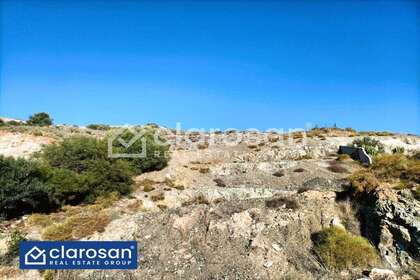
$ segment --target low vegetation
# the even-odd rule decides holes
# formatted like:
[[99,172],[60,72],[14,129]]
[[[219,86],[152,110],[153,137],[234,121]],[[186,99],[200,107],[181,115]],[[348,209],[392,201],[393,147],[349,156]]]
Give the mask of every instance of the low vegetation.
[[374,158],[374,162],[371,167],[362,169],[358,171],[349,177],[351,184],[353,190],[358,193],[366,192],[367,193],[371,192],[381,185],[391,186],[398,189],[408,188],[413,190],[414,194],[420,183],[420,161],[415,155],[409,156],[399,153],[393,154],[381,154]]
[[355,139],[351,144],[351,146],[360,147],[360,148],[364,148],[367,153],[372,156],[375,156],[379,154],[384,153],[384,146],[380,141],[375,139],[371,137],[364,137],[359,139]]
[[18,230],[14,230],[11,234],[6,244],[7,245],[7,249],[6,253],[2,256],[0,258],[0,263],[5,264],[11,263],[14,258],[16,258],[19,254],[19,243],[22,241],[26,240],[26,238],[25,234],[24,234]]
[[119,141],[113,141],[113,148],[121,153],[128,154],[136,154],[141,156],[125,158],[128,161],[134,166],[137,174],[161,169],[167,166],[168,161],[169,145],[165,144],[163,139],[158,135],[157,129],[151,128],[144,128],[135,131],[127,129],[118,135],[119,139],[124,140],[127,144],[131,140],[140,135],[142,137],[127,147],[126,147]]
[[379,259],[375,248],[370,244],[368,240],[360,236],[357,236],[347,232],[346,230],[338,227],[330,227],[314,235],[314,250],[326,267],[332,270],[337,271],[354,268],[366,268],[375,264]]
[[106,131],[111,129],[112,128],[108,125],[102,124],[90,124],[86,126],[88,128],[94,130],[102,130]]
[[0,215],[7,219],[16,217],[28,213],[36,211],[39,212],[47,212],[54,208],[49,199],[49,188],[47,182],[47,178],[42,169],[40,164],[22,159],[16,159],[0,156]]
[[35,114],[30,116],[27,122],[27,124],[37,126],[48,126],[53,124],[53,119],[47,113],[43,112],[39,113],[37,113]]
[[[0,203],[0,215],[7,219],[14,218],[29,213],[47,213],[64,205],[76,205],[82,203],[93,203],[97,198],[114,192],[121,196],[131,193],[133,183],[132,176],[144,172],[160,169],[167,165],[168,158],[166,152],[168,147],[156,142],[149,132],[146,137],[147,147],[147,152],[143,158],[117,159],[108,157],[107,141],[85,136],[75,136],[67,138],[60,142],[47,146],[31,160],[8,158],[0,156]],[[134,153],[137,144],[133,144],[130,151]]]
[[105,209],[100,211],[86,211],[71,216],[67,218],[62,222],[53,224],[46,227],[42,234],[42,238],[45,240],[75,240],[83,238],[92,234],[96,232],[103,232],[105,228],[111,221],[111,217]]

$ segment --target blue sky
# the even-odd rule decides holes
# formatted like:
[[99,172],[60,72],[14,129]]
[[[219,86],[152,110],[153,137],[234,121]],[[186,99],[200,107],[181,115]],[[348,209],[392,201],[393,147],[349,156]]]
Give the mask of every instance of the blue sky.
[[91,123],[138,124],[153,122],[172,127],[180,121],[183,128],[256,128],[260,129],[305,127],[307,123],[320,126],[336,124],[342,127],[352,127],[362,130],[385,130],[420,133],[420,87],[419,4],[415,1],[190,1],[35,1],[1,0],[0,115],[24,119],[34,112],[45,111],[50,113],[57,123],[87,124]]

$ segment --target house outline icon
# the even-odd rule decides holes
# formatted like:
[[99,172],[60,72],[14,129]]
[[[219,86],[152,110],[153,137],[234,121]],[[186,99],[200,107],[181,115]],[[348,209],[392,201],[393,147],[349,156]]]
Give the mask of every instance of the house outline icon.
[[[45,265],[46,263],[46,257],[45,252],[47,251],[39,249],[37,246],[35,246],[25,254],[25,265]],[[42,260],[38,261],[29,261],[28,258],[30,256],[35,260],[40,258],[41,256],[42,254]],[[33,252],[37,252],[37,254],[36,255],[32,255]]]

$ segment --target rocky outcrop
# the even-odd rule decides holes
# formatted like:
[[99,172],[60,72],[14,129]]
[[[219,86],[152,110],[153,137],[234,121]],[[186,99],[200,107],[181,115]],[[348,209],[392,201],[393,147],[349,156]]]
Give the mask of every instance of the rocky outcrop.
[[391,269],[398,270],[408,270],[415,273],[415,267],[419,265],[420,257],[420,203],[408,196],[404,196],[404,192],[396,193],[390,190],[379,190],[376,194],[367,198],[362,205],[361,213],[362,215],[362,225],[364,234],[370,238],[376,245],[382,258]]

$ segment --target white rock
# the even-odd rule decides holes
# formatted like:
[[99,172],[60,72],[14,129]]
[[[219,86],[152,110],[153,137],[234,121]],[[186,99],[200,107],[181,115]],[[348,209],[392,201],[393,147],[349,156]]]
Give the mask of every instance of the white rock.
[[273,264],[274,263],[270,260],[269,260],[265,262],[264,265],[265,268],[270,268]]
[[281,249],[279,245],[275,243],[273,245],[272,243],[272,248],[276,251],[278,252],[282,250]]
[[397,278],[395,274],[392,270],[387,269],[373,268],[369,274],[369,277],[374,280],[396,280]]

